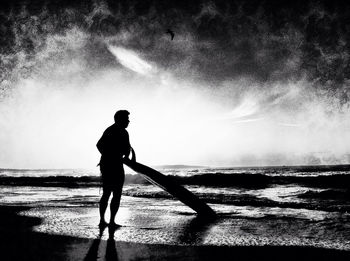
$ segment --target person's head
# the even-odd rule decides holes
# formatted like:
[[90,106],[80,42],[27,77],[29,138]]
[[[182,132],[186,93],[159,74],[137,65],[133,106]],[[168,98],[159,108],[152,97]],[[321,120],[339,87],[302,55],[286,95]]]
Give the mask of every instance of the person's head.
[[126,110],[120,110],[116,112],[114,116],[114,120],[117,125],[123,128],[127,128],[129,123],[129,115],[130,113]]

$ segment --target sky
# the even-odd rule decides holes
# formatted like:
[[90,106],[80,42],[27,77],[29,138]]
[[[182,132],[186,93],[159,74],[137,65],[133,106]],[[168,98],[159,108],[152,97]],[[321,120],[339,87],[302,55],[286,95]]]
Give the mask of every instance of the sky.
[[[100,159],[95,145],[105,129],[113,123],[113,114],[120,109],[130,110],[129,136],[139,162],[150,165],[179,164],[218,166],[300,165],[311,164],[350,164],[350,78],[349,54],[350,46],[350,5],[340,1],[267,1],[146,1],[60,1],[56,0],[36,1],[17,1],[2,2],[0,12],[0,168],[94,168]],[[166,32],[169,28],[176,34],[173,40]]]

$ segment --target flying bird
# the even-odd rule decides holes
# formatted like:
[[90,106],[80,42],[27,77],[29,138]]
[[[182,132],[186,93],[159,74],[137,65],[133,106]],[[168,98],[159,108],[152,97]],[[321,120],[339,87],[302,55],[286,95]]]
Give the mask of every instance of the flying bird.
[[171,36],[171,40],[173,40],[175,35],[173,31],[169,29],[166,31],[166,34],[169,34]]

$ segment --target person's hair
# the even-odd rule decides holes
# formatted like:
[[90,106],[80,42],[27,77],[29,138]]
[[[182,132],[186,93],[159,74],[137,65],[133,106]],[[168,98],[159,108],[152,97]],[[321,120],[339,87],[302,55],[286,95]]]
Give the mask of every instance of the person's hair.
[[114,121],[116,122],[119,121],[119,120],[127,117],[130,113],[126,110],[119,110],[115,113],[114,117]]

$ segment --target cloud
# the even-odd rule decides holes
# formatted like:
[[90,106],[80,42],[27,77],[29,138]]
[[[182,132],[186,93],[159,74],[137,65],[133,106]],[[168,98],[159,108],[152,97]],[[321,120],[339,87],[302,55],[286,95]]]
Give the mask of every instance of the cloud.
[[156,68],[149,63],[142,59],[138,54],[131,50],[122,47],[109,45],[108,48],[110,51],[123,66],[133,71],[143,75],[150,75],[156,72]]
[[255,122],[263,120],[265,118],[248,118],[250,119],[245,119],[232,121],[233,124],[246,123]]
[[256,114],[259,110],[259,106],[257,102],[252,99],[244,99],[239,106],[234,109],[230,114],[229,117],[232,118],[241,118],[249,116]]
[[[338,157],[349,152],[349,107],[343,106],[348,104],[349,88],[348,70],[349,44],[341,26],[348,15],[335,8],[331,20],[327,8],[320,3],[316,13],[309,12],[313,6],[291,6],[291,11],[283,5],[269,6],[267,1],[256,1],[250,4],[240,1],[230,4],[224,1],[201,1],[195,6],[192,1],[181,4],[174,2],[168,5],[161,1],[129,1],[121,6],[112,1],[83,1],[67,6],[50,0],[44,7],[27,5],[0,11],[0,33],[5,41],[0,41],[0,95],[4,93],[0,105],[0,147],[6,147],[6,154],[1,156],[0,165],[13,161],[13,165],[49,166],[57,161],[57,167],[89,164],[94,161],[94,142],[110,121],[115,110],[121,108],[130,109],[134,118],[130,126],[131,136],[142,158],[150,161],[161,160],[165,163],[204,163],[236,164],[247,154],[254,154],[252,158],[267,158],[271,155],[286,155],[274,158],[292,164],[301,162],[287,155],[302,155],[322,151]],[[165,34],[166,28],[172,28],[177,35],[172,42]]]

